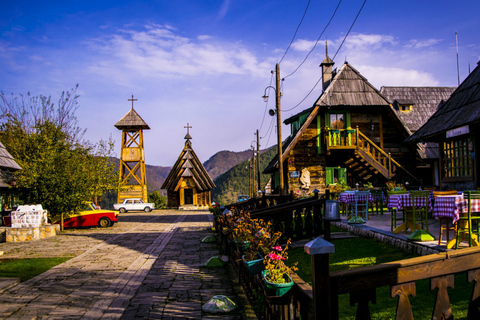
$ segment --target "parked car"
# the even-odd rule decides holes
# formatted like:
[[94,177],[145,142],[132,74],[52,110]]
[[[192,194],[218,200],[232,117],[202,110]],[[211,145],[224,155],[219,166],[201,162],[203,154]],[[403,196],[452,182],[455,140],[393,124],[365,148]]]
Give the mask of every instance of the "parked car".
[[114,209],[120,211],[118,212],[123,213],[129,211],[141,211],[150,212],[150,211],[155,209],[155,204],[153,203],[145,203],[142,199],[138,198],[135,198],[131,199],[125,199],[122,203],[113,205]]
[[237,203],[238,202],[244,201],[249,199],[249,196],[247,195],[239,195],[237,199]]
[[[98,207],[92,202],[85,202],[85,206],[83,210],[79,212],[70,215],[64,219],[64,227],[68,228],[71,227],[85,227],[92,226],[107,227],[111,226],[118,221],[118,213],[110,210],[103,210]],[[52,221],[52,223],[60,224],[60,221]]]

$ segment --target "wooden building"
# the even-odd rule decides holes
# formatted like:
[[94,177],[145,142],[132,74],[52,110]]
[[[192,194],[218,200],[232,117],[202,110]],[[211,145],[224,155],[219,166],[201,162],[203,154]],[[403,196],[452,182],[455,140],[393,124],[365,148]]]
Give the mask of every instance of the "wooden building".
[[[285,120],[284,123],[290,125],[291,133],[284,142],[283,149],[285,192],[317,189],[322,191],[335,184],[344,183],[354,187],[369,183],[382,188],[389,179],[403,183],[407,182],[412,185],[420,185],[423,177],[418,173],[418,163],[421,159],[417,145],[413,143],[405,143],[405,139],[411,135],[413,128],[406,119],[401,117],[395,108],[395,104],[391,102],[352,66],[346,61],[338,71],[332,69],[333,62],[327,55],[321,65],[323,76],[323,92],[311,108],[305,110]],[[278,157],[275,157],[263,172],[272,174],[273,189],[278,193]],[[396,102],[402,102],[400,96]]]
[[121,118],[115,125],[117,129],[122,130],[122,134],[120,158],[119,172],[120,188],[117,199],[120,204],[125,198],[141,198],[143,201],[148,202],[147,184],[145,166],[145,154],[144,147],[143,130],[150,130],[148,125],[133,108],[133,102],[137,100],[132,98],[128,100],[132,102],[132,107],[130,111]]
[[426,123],[407,139],[408,142],[433,142],[438,143],[439,151],[439,160],[438,173],[441,189],[470,190],[480,188],[479,160],[475,155],[480,152],[480,61],[477,66],[452,94],[448,100],[440,105],[437,110]]
[[185,145],[176,162],[163,184],[162,189],[167,189],[167,195],[168,207],[184,209],[205,209],[209,207],[211,203],[211,191],[215,186],[213,181],[196,155],[192,147],[191,137],[188,131],[189,125],[187,125],[187,133],[185,137],[186,140]]
[[[10,211],[15,209],[15,208],[19,203],[19,193],[16,187],[16,179],[15,172],[22,169],[21,168],[14,159],[1,142],[0,143],[0,213],[2,217],[10,214]],[[0,224],[3,223],[3,219],[0,218]]]
[[[438,105],[442,103],[448,99],[457,87],[381,87],[380,92],[392,105],[399,119],[407,129],[411,135],[417,131],[436,112]],[[416,171],[424,185],[439,186],[438,167],[438,144],[434,142],[426,142],[424,143],[417,143],[417,164]]]

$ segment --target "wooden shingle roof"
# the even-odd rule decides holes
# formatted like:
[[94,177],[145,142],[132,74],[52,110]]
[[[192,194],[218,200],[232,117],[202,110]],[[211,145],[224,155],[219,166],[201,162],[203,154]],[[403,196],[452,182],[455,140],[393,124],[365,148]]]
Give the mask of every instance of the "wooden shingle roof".
[[[456,88],[454,87],[382,87],[380,91],[384,97],[392,103],[392,106],[398,117],[409,130],[412,133],[418,130],[435,112],[440,103],[447,100]],[[413,105],[412,110],[410,111],[401,111],[399,107],[401,105]]]
[[151,128],[148,125],[133,108],[122,117],[115,125],[116,128],[120,130],[129,129],[137,129],[135,130],[142,129],[147,130]]
[[375,87],[369,83],[367,79],[361,75],[358,71],[349,64],[345,62],[333,79],[331,83],[321,95],[315,104],[318,105],[359,107],[368,106],[388,106],[389,102],[385,99]]
[[191,147],[191,142],[188,138],[178,159],[164,182],[161,188],[166,190],[177,191],[182,180],[186,178],[192,178],[197,189],[203,191],[208,191],[215,187],[215,184]]
[[413,134],[407,141],[434,141],[436,136],[449,130],[457,128],[466,125],[480,122],[480,63],[452,94],[448,100],[443,104],[439,106],[437,110],[426,123]]
[[15,171],[23,169],[16,163],[16,162],[9,152],[6,149],[2,143],[0,141],[0,168]]

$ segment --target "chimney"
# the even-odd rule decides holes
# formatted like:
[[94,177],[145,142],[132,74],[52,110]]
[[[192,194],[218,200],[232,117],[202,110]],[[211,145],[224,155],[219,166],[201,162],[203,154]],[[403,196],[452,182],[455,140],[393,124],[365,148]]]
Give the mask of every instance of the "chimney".
[[326,54],[325,58],[321,64],[320,63],[320,67],[322,67],[322,75],[323,91],[325,91],[328,86],[331,82],[333,78],[333,72],[332,68],[334,64],[333,60],[331,60],[328,56],[328,51],[327,42],[326,45]]

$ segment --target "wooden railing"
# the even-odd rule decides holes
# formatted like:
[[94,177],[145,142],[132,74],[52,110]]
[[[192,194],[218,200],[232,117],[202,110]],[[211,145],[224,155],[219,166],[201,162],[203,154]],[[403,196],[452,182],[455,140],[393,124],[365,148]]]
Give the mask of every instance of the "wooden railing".
[[266,195],[254,198],[234,203],[226,206],[228,209],[235,208],[237,212],[252,212],[256,210],[270,207],[275,206],[282,204],[287,203],[293,200],[292,195]]
[[387,179],[391,179],[398,167],[404,171],[415,180],[418,181],[418,179],[404,168],[396,161],[392,158],[390,153],[387,153],[379,147],[360,131],[357,125],[357,129],[339,129],[333,130],[331,129],[327,131],[326,141],[327,153],[331,149],[351,149],[356,150],[357,154],[363,158]]
[[[358,304],[356,319],[370,319],[369,302],[376,302],[376,288],[384,286],[390,286],[390,297],[398,300],[396,315],[396,319],[413,319],[413,314],[408,295],[416,296],[416,281],[424,279],[430,279],[430,290],[436,290],[436,298],[431,310],[433,315],[433,319],[453,319],[452,311],[450,305],[449,292],[454,294],[454,274],[458,273],[467,272],[468,282],[472,282],[472,294],[468,309],[468,319],[479,319],[480,315],[479,309],[480,305],[480,248],[466,248],[461,250],[441,253],[415,258],[344,271],[334,272],[330,274],[331,317],[324,319],[339,319],[338,310],[338,294],[349,293],[351,305]],[[452,291],[447,291],[448,287]]]
[[[313,292],[311,287],[295,274],[291,275],[295,285],[286,296],[280,298],[267,296],[259,275],[251,275],[245,265],[235,246],[222,231],[221,227],[216,224],[216,228],[223,251],[227,253],[237,272],[246,294],[260,319],[312,319],[313,305]],[[298,240],[323,235],[322,212],[325,208],[326,199],[324,195],[317,194],[313,197],[297,200],[248,212],[252,218],[271,221],[275,232],[281,230],[284,243],[287,239]]]

